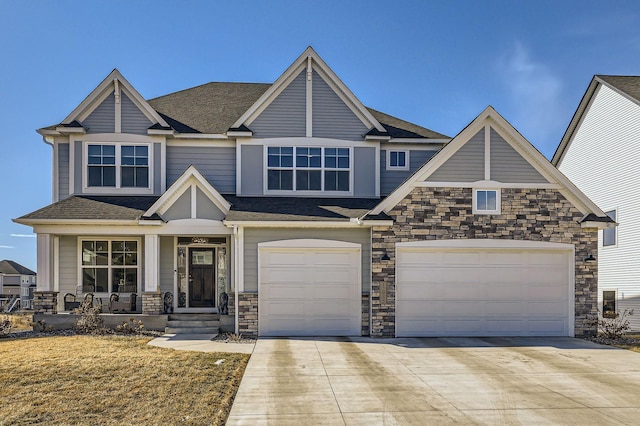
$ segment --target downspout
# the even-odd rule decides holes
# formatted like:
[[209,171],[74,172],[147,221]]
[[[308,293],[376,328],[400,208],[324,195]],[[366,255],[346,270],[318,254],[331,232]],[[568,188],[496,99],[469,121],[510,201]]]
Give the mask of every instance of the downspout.
[[239,287],[238,283],[239,271],[238,263],[239,255],[239,244],[238,225],[234,223],[233,227],[234,243],[234,276],[235,280],[234,287],[234,298],[235,334],[238,335],[239,333],[239,305],[238,307],[239,299]]

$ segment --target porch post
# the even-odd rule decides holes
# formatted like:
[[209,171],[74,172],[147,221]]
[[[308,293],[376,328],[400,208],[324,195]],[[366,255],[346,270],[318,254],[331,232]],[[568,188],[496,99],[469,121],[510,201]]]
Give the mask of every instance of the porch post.
[[145,279],[144,286],[144,291],[142,295],[142,310],[144,314],[158,314],[162,313],[162,296],[159,287],[159,264],[160,250],[159,239],[158,235],[145,235],[145,247],[144,251],[145,255],[144,262]]
[[57,293],[54,288],[53,269],[53,261],[52,263],[53,252],[52,239],[50,234],[37,234],[37,287],[34,293],[34,311],[37,313],[57,313]]

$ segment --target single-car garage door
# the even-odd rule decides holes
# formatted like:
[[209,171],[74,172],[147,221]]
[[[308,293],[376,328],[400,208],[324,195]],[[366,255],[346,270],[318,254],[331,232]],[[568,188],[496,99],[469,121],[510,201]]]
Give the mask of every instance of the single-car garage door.
[[288,240],[258,244],[258,272],[259,282],[258,295],[259,335],[264,336],[344,336],[361,334],[361,249],[360,244],[323,240]]
[[396,336],[573,336],[574,309],[573,272],[573,250],[571,245],[520,241],[470,240],[456,240],[449,242],[400,243],[397,247]]

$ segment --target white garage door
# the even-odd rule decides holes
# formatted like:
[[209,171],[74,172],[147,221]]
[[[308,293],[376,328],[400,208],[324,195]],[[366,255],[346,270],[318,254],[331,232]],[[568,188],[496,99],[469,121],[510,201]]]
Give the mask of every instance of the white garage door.
[[[573,294],[573,251],[563,244],[541,243],[530,243],[519,241],[502,241],[497,248],[481,247],[453,247],[431,246],[424,242],[422,248],[414,243],[399,244],[397,250],[397,269],[396,336],[573,336],[574,299]],[[462,246],[464,240],[459,241],[454,246]],[[488,245],[493,243],[486,242],[475,245]]]
[[359,244],[322,240],[289,240],[259,244],[259,289],[258,294],[259,334],[263,336],[344,336],[361,334],[361,249]]

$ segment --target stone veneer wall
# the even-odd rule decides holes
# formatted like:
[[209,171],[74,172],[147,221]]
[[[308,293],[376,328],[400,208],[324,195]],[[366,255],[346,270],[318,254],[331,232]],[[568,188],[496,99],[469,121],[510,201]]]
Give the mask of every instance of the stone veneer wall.
[[258,333],[258,293],[238,293],[238,328],[239,334],[250,337],[257,337]]
[[57,314],[57,300],[58,292],[48,291],[35,291],[33,300],[34,306],[34,312],[36,313]]
[[362,312],[361,321],[362,322],[361,329],[361,336],[370,336],[370,293],[362,293],[361,302],[361,308]]
[[228,295],[228,315],[230,316],[234,316],[235,314],[235,293],[231,292],[229,292]]
[[[372,315],[371,336],[388,337],[395,335],[395,243],[400,242],[457,239],[504,239],[538,241],[575,244],[575,336],[592,336],[597,332],[594,327],[587,324],[588,316],[597,314],[597,262],[587,263],[583,260],[590,254],[597,255],[597,229],[582,229],[577,222],[583,215],[559,191],[550,189],[501,189],[502,202],[500,215],[473,215],[472,210],[472,188],[416,188],[389,213],[395,224],[390,227],[374,227],[372,234]],[[380,260],[385,251],[390,258],[389,262]]]
[[163,313],[164,307],[163,297],[163,293],[159,292],[146,292],[142,294],[142,314],[150,314],[154,315]]

